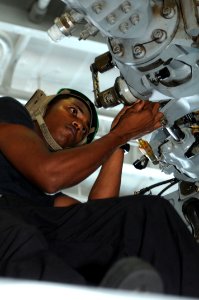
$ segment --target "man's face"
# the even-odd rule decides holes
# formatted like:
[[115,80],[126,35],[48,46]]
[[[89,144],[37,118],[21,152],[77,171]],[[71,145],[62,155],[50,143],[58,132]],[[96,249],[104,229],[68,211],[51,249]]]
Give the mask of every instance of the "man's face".
[[73,147],[77,145],[81,142],[88,136],[90,127],[91,117],[88,107],[81,101],[73,97],[68,98],[59,100],[49,107],[44,118],[46,124],[51,134],[57,143],[63,148],[69,147]]

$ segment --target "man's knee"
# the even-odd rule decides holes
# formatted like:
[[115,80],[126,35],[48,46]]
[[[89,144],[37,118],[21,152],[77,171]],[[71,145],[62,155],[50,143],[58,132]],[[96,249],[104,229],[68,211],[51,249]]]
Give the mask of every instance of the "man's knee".
[[37,251],[38,248],[43,249],[47,248],[47,246],[44,238],[41,234],[37,229],[37,228],[31,225],[27,224],[22,220],[18,219],[18,218],[7,213],[0,212],[0,260],[9,259],[13,257],[17,258],[26,255],[31,252]]

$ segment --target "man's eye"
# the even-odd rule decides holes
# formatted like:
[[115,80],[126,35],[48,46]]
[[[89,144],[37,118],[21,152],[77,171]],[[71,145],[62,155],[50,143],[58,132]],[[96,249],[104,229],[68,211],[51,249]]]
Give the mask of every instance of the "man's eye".
[[77,115],[77,109],[73,107],[70,107],[70,111],[73,115]]

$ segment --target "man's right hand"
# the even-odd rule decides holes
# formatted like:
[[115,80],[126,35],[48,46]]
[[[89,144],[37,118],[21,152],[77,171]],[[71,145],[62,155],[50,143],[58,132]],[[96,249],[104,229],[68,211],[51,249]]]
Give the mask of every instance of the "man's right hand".
[[122,143],[125,143],[131,139],[136,139],[148,133],[153,131],[161,126],[161,122],[163,115],[159,110],[159,102],[154,102],[140,100],[136,102],[131,106],[125,106],[119,113],[114,120],[112,124],[111,132],[118,136],[122,141]]

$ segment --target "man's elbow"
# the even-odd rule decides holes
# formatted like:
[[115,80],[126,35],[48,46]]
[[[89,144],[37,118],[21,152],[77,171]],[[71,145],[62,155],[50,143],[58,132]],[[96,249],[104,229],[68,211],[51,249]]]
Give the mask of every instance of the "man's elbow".
[[61,187],[59,178],[56,175],[49,172],[45,172],[44,168],[40,173],[38,170],[35,180],[33,179],[38,187],[44,192],[50,194],[58,192],[62,187]]
[[42,189],[45,193],[49,193],[50,194],[58,192],[61,188],[60,185],[56,179],[49,176],[47,179],[42,181],[41,185]]
[[[43,191],[47,193],[55,193],[59,191],[64,188],[68,188],[77,184],[76,181],[73,180],[73,176],[69,176],[69,177],[64,176],[55,170],[50,169],[48,168],[44,168],[43,166],[42,171],[40,168],[40,172],[38,171],[36,176],[36,180],[38,184]],[[39,173],[39,178],[38,176]]]

